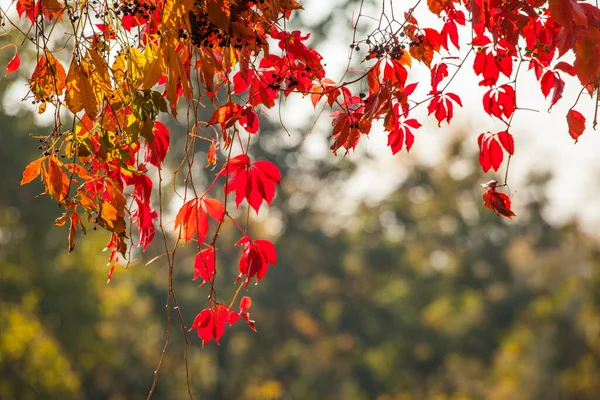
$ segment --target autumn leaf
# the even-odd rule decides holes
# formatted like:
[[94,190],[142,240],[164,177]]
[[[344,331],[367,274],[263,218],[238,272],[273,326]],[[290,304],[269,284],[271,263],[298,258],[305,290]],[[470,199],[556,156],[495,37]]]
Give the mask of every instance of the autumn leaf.
[[74,241],[77,230],[77,225],[79,224],[84,234],[86,233],[86,230],[82,220],[77,211],[73,211],[69,218],[70,223],[69,228],[68,245],[68,249],[69,253],[73,251],[75,246],[75,241]]
[[217,306],[207,309],[202,310],[196,317],[190,331],[197,330],[198,335],[203,341],[202,346],[214,339],[219,346],[220,340],[225,330],[226,322],[231,325],[230,314],[235,311],[229,310],[225,305],[217,305]]
[[514,141],[513,137],[509,132],[505,131],[497,132],[497,136],[504,149],[511,155],[514,155]]
[[56,218],[54,222],[53,223],[54,225],[59,227],[64,225],[66,222],[67,215],[65,211],[60,217]]
[[158,121],[154,121],[154,128],[151,134],[146,137],[146,154],[145,161],[150,163],[158,167],[163,163],[169,148],[170,134],[168,130],[164,124]]
[[62,203],[66,197],[69,185],[69,179],[63,170],[60,164],[52,158],[48,158],[48,169],[46,173],[45,167],[41,167],[44,172],[44,182],[49,195],[55,198],[60,203]]
[[48,51],[44,51],[36,66],[29,82],[31,92],[39,102],[45,102],[52,95],[56,95],[58,96],[62,94],[66,85],[66,74],[64,68],[58,60]]
[[208,125],[212,125],[219,124],[224,134],[227,129],[231,127],[237,122],[249,133],[253,134],[257,133],[259,126],[259,119],[255,112],[251,107],[229,102],[216,110],[208,122]]
[[66,89],[65,102],[70,111],[75,113],[85,109],[86,114],[92,117],[96,116],[99,109],[94,94],[92,86],[92,77],[89,76],[90,68],[89,64],[82,60],[82,65],[78,64],[74,56],[66,78]]
[[39,176],[41,172],[42,164],[45,159],[41,158],[35,160],[28,164],[23,173],[22,179],[19,186],[22,186],[31,182]]
[[196,255],[194,263],[194,274],[193,281],[200,277],[203,279],[201,286],[208,282],[212,280],[215,274],[215,251],[214,247],[210,247],[201,251]]
[[236,282],[245,276],[244,285],[248,286],[252,278],[256,277],[256,283],[263,279],[268,271],[268,264],[275,265],[277,260],[275,246],[270,241],[264,240],[252,240],[249,236],[245,236],[235,244],[242,246],[242,254],[239,263],[239,275]]
[[510,84],[500,86],[496,89],[490,89],[483,97],[483,104],[484,110],[490,115],[502,119],[508,119],[514,112],[516,108],[516,94],[514,89]]
[[427,0],[427,3],[429,8],[431,12],[439,16],[440,16],[441,12],[445,10],[448,5],[451,1],[452,0]]
[[213,165],[213,169],[217,164],[218,162],[217,153],[217,149],[218,143],[216,140],[212,140],[207,155],[207,165],[204,167],[207,168]]
[[208,15],[211,21],[220,29],[225,32],[229,31],[230,17],[231,14],[229,0],[206,0],[206,6]]
[[516,215],[511,209],[511,203],[510,199],[507,195],[496,190],[497,186],[497,181],[492,180],[486,184],[481,186],[487,189],[483,196],[484,206],[494,211],[498,216],[502,216],[506,217],[510,219]]
[[494,171],[498,171],[503,160],[503,148],[510,155],[514,155],[514,141],[512,135],[505,130],[494,135],[488,132],[480,134],[478,138],[479,154],[479,162],[484,172],[488,172],[491,167]]
[[[15,47],[15,54],[11,60],[8,63],[6,67],[6,76],[16,71],[20,66],[20,59],[17,48],[15,45],[6,45],[9,46]],[[7,47],[5,46],[1,48],[0,47],[0,51],[1,49]]]
[[241,202],[246,199],[248,203],[257,213],[264,200],[270,205],[275,195],[275,185],[280,183],[281,178],[280,171],[273,163],[266,161],[260,161],[252,162],[247,155],[243,154],[230,159],[223,167],[221,171],[216,175],[228,177],[225,187],[225,193],[228,194],[235,190],[235,200],[238,207]]
[[583,133],[585,129],[585,125],[586,119],[582,114],[575,110],[571,109],[567,115],[567,121],[569,129],[569,134],[575,141],[577,144],[578,139]]
[[428,106],[428,111],[429,115],[433,114],[438,122],[438,126],[441,126],[442,121],[446,120],[447,123],[449,123],[453,117],[453,111],[454,109],[453,102],[457,104],[462,107],[462,103],[460,99],[456,94],[453,93],[437,94],[430,102]]
[[182,228],[182,238],[186,241],[190,241],[196,234],[198,237],[198,242],[202,244],[208,232],[209,224],[207,214],[216,221],[220,221],[224,218],[225,210],[223,205],[218,199],[204,198],[197,198],[189,201],[184,204],[179,211],[176,217],[175,224],[175,230]]
[[[250,297],[246,296],[243,296],[240,302],[240,310],[238,314],[241,317],[245,320],[250,328],[251,329],[256,332],[255,321],[250,319],[249,314],[249,312],[248,312],[252,305],[252,301]],[[231,315],[230,317],[230,322],[231,320]]]

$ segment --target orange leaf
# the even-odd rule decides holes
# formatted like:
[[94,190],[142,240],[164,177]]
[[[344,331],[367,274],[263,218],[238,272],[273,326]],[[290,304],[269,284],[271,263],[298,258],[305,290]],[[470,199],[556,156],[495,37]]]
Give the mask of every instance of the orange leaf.
[[39,176],[41,171],[41,167],[44,159],[40,157],[40,159],[35,160],[28,165],[23,172],[23,176],[19,186],[21,186],[29,183]]
[[451,0],[428,0],[427,2],[429,8],[431,12],[439,16],[442,11],[444,11],[450,1]]
[[229,28],[230,18],[231,11],[230,10],[229,0],[206,0],[207,13],[211,21],[219,28],[224,32],[228,32]]
[[49,192],[57,201],[62,202],[66,196],[66,192],[68,188],[68,178],[62,169],[61,166],[52,159],[49,159],[49,168],[48,181],[46,185],[48,187],[48,182],[50,185]]
[[213,140],[208,151],[207,158],[207,165],[204,167],[207,168],[212,165],[213,167],[214,168],[218,162],[217,153],[217,148],[218,142],[215,140]]
[[53,224],[56,226],[62,226],[65,224],[66,220],[66,212],[59,216],[61,217],[56,218]]
[[52,95],[61,95],[65,89],[66,83],[66,73],[63,66],[61,64],[49,51],[45,51],[39,60],[29,82],[31,90],[38,101],[44,101]]
[[86,169],[82,166],[78,164],[64,164],[64,166],[70,173],[78,175],[81,179],[85,179],[86,181],[90,177]]

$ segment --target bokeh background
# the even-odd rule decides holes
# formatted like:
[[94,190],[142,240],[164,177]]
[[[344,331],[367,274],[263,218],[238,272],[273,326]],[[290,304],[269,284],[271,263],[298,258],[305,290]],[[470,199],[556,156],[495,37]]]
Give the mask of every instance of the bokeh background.
[[[413,151],[390,157],[378,132],[363,140],[355,154],[335,157],[327,152],[328,118],[323,118],[309,136],[305,136],[316,115],[299,110],[301,99],[292,99],[282,107],[283,131],[277,113],[265,119],[254,154],[278,163],[284,178],[272,210],[261,213],[251,227],[256,236],[273,239],[278,249],[278,264],[259,285],[249,287],[258,334],[239,324],[226,332],[219,347],[212,342],[202,349],[201,340],[191,334],[189,351],[191,386],[197,399],[535,400],[600,400],[600,241],[596,231],[600,206],[589,195],[597,192],[597,165],[586,159],[594,139],[573,148],[565,128],[523,117],[513,134],[523,145],[510,172],[517,219],[506,222],[482,207],[480,183],[492,179],[477,167],[475,138],[490,121],[473,105],[459,111],[451,129],[439,129],[431,122],[419,130]],[[127,269],[118,269],[107,285],[106,233],[89,230],[87,237],[79,236],[74,253],[67,254],[67,231],[51,224],[62,213],[50,200],[36,196],[42,189],[38,181],[18,189],[23,167],[38,155],[38,142],[29,135],[46,134],[48,128],[25,106],[17,106],[25,75],[0,79],[2,106],[0,110],[0,284],[0,399],[145,399],[166,337],[167,266],[163,259],[145,264],[163,251],[157,244]],[[306,2],[306,14],[291,23],[314,32],[311,42],[326,54],[342,45],[341,57],[332,57],[329,67],[336,73],[335,59],[344,59],[347,47],[340,32],[348,31],[353,1]],[[175,322],[154,399],[183,399],[187,397],[181,331]],[[207,290],[192,282],[194,248],[182,247],[175,267],[176,291],[188,327],[205,304]],[[238,250],[221,251],[219,282],[223,296],[233,292]],[[172,150],[167,161],[167,171],[181,159],[185,129],[171,120]],[[584,165],[575,175],[561,186],[555,178],[574,165]],[[222,243],[234,243],[237,233],[225,227]],[[537,162],[566,152],[565,161]],[[2,51],[0,66],[12,56]],[[205,157],[206,149],[198,149],[198,159]],[[533,143],[551,143],[535,150]]]

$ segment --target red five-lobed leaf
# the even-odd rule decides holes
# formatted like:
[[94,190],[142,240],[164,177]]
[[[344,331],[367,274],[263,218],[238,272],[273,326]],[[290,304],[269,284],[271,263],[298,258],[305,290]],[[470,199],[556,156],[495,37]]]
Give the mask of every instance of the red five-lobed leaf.
[[221,344],[219,342],[225,330],[225,323],[230,323],[230,312],[226,306],[218,305],[217,306],[207,309],[202,310],[196,317],[190,331],[197,330],[198,335],[203,341],[203,346],[214,338],[217,344]]
[[441,122],[445,120],[449,124],[453,116],[453,103],[449,100],[453,101],[462,107],[462,103],[460,99],[456,94],[452,93],[447,93],[443,95],[441,94],[435,96],[428,105],[428,109],[429,115],[433,113],[438,122],[438,126],[441,126]]
[[268,264],[275,265],[277,260],[275,246],[270,241],[264,240],[252,240],[249,236],[245,236],[235,244],[242,246],[242,254],[239,263],[239,275],[235,282],[246,276],[244,283],[246,287],[255,275],[257,284],[266,274],[268,270]]
[[516,96],[514,88],[510,85],[506,84],[495,89],[491,89],[483,96],[483,103],[484,109],[489,115],[494,116],[500,119],[506,118],[507,119],[514,113],[516,106]]
[[275,195],[276,190],[275,186],[280,183],[281,177],[279,169],[273,163],[266,161],[261,161],[251,162],[250,158],[245,154],[241,154],[229,160],[218,174],[218,176],[227,176],[228,178],[225,188],[226,195],[235,190],[236,196],[235,200],[237,207],[245,198],[249,204],[257,213],[264,200],[270,205]]

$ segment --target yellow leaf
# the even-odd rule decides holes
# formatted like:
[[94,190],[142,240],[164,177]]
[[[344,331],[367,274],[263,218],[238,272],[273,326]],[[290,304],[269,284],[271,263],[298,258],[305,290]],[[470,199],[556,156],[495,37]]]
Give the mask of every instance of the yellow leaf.
[[105,59],[100,56],[96,51],[89,51],[88,54],[94,67],[93,74],[92,85],[94,89],[94,93],[98,102],[102,102],[106,98],[110,98],[112,91],[111,79],[109,73],[109,68]]
[[63,213],[61,217],[56,218],[53,224],[56,226],[62,226],[65,224],[66,220],[66,213]]
[[66,79],[66,87],[65,102],[67,107],[71,112],[76,113],[83,109],[83,103],[81,97],[81,87],[80,83],[81,79],[81,75],[80,68],[76,61],[76,57],[73,57]]
[[110,92],[110,81],[107,68],[104,71],[100,68],[101,73],[97,73],[96,65],[89,62],[84,59],[78,64],[76,58],[74,57],[70,66],[66,81],[67,91],[65,98],[66,106],[73,112],[80,112],[83,108],[92,119],[98,114],[99,108],[99,104],[103,99],[106,94]]
[[161,49],[157,49],[157,53],[154,57],[151,62],[147,63],[147,67],[144,76],[142,87],[145,89],[149,89],[156,85],[165,71],[165,64]]
[[137,81],[143,78],[146,70],[146,65],[148,61],[146,57],[138,49],[134,47],[129,47],[129,61],[128,70],[133,81]]

